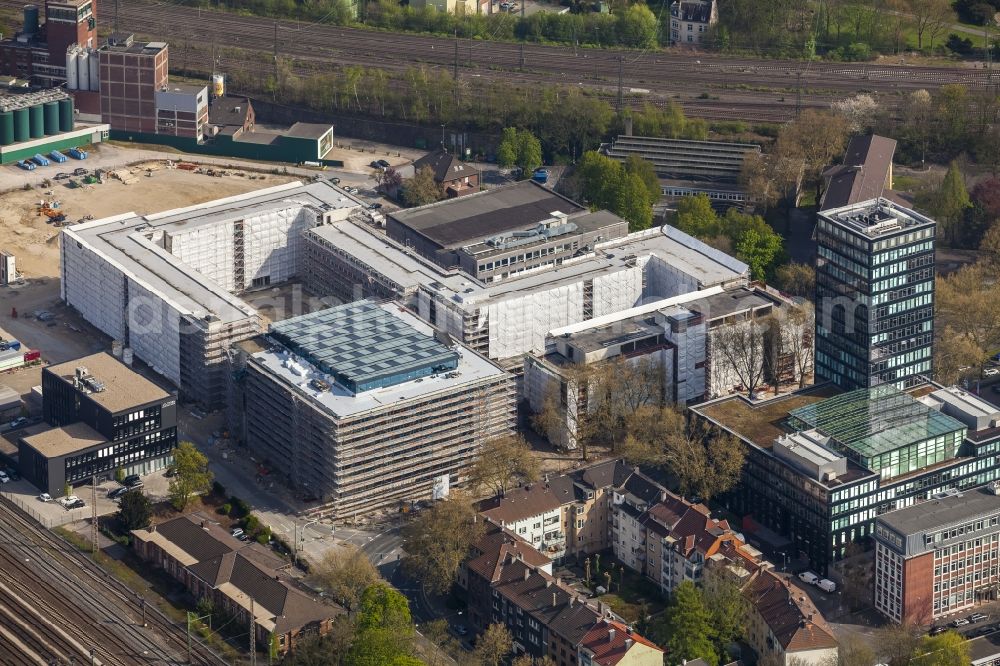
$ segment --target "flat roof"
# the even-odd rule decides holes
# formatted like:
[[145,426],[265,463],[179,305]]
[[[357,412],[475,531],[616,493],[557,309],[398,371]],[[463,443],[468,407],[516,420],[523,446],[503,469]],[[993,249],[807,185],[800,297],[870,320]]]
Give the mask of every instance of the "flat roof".
[[955,419],[929,407],[909,394],[889,384],[871,388],[859,389],[793,409],[788,413],[792,427],[799,429],[815,429],[835,440],[835,444],[848,448],[866,459],[948,433],[962,431],[963,438],[966,426]]
[[1000,497],[984,487],[936,498],[881,515],[877,519],[898,533],[904,535],[913,535],[932,531],[970,520],[1000,510]]
[[310,206],[319,210],[353,208],[360,207],[360,203],[325,179],[307,184],[294,182],[226,198],[155,214],[139,215],[133,212],[63,228],[63,243],[76,242],[86,245],[94,252],[114,265],[146,289],[161,297],[182,314],[190,315],[199,320],[212,314],[222,323],[233,323],[255,315],[255,310],[241,299],[170,254],[151,239],[156,232],[188,231],[200,225],[214,225],[293,206]]
[[360,391],[369,386],[387,381],[398,383],[409,374],[434,368],[451,369],[457,364],[458,354],[428,334],[418,331],[393,313],[368,300],[360,300],[271,324],[270,334],[292,351],[305,357],[312,364],[333,375],[350,390]]
[[44,456],[50,458],[66,455],[108,442],[105,437],[82,422],[77,422],[61,427],[49,428],[38,433],[24,437],[23,441]]
[[703,287],[707,288],[744,277],[748,270],[747,265],[672,227],[666,226],[633,233],[623,238],[598,244],[594,253],[567,261],[558,266],[520,274],[508,279],[486,284],[460,271],[444,269],[425,259],[379,232],[349,221],[342,221],[310,229],[305,232],[339,249],[359,263],[399,285],[405,292],[421,287],[455,303],[462,309],[469,311],[514,297],[576,283],[585,279],[594,279],[634,267],[638,258],[656,257],[674,269],[694,278]]
[[207,85],[203,84],[170,83],[169,83],[165,89],[158,90],[155,92],[180,93],[192,93],[196,94],[207,89]]
[[805,460],[815,465],[820,466],[835,462],[843,458],[843,456],[827,448],[829,438],[816,431],[802,431],[791,433],[777,440],[790,451]]
[[542,221],[552,219],[554,211],[567,215],[584,211],[583,207],[543,186],[530,180],[517,183],[412,209],[395,211],[387,215],[443,247],[458,247],[506,232],[533,227]]
[[[449,395],[460,387],[490,379],[509,379],[510,375],[497,365],[460,344],[454,344],[451,348],[458,354],[458,362],[455,371],[435,374],[380,388],[354,393],[337,384],[334,378],[303,358],[294,356],[279,345],[251,354],[251,361],[276,380],[292,386],[303,399],[341,419],[368,411],[383,408],[436,394]],[[378,306],[402,320],[404,324],[427,336],[433,336],[435,330],[414,315],[389,302]],[[330,390],[317,390],[312,383],[316,378],[330,384]]]
[[111,412],[115,412],[167,398],[171,395],[162,388],[133,370],[106,352],[102,352],[46,368],[47,371],[59,377],[68,384],[72,385],[77,367],[85,367],[89,374],[105,386],[103,391],[88,393],[89,398]]
[[286,131],[282,133],[286,136],[297,138],[309,138],[318,139],[333,129],[332,124],[296,122]]
[[837,225],[856,235],[875,240],[918,228],[937,225],[935,221],[897,204],[885,198],[881,197],[821,211],[819,217]]

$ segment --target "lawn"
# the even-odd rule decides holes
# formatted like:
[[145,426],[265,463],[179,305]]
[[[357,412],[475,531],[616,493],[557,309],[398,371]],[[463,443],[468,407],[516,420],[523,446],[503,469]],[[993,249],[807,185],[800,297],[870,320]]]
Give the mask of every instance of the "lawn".
[[624,568],[624,581],[621,576],[622,565],[607,554],[600,572],[593,575],[591,589],[605,585],[604,572],[608,570],[608,561],[612,561],[614,572],[611,583],[611,591],[598,597],[597,600],[607,604],[617,614],[630,624],[636,624],[642,622],[645,616],[657,614],[665,609],[666,605],[655,583],[628,568]]

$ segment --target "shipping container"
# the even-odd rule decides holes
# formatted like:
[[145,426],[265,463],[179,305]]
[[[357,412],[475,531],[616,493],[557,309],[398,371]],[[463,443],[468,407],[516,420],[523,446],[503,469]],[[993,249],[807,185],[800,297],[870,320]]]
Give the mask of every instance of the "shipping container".
[[29,350],[23,354],[23,362],[28,363],[40,359],[40,350]]

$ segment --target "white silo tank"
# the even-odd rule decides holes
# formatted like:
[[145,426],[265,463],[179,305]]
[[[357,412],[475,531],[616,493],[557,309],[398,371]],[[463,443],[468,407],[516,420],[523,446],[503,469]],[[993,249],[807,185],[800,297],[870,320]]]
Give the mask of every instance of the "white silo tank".
[[212,74],[212,93],[214,97],[219,98],[225,96],[225,76],[222,74]]
[[123,353],[123,343],[118,340],[113,340],[112,345],[112,356],[116,358],[121,358]]
[[77,70],[78,48],[73,44],[67,51],[66,70],[67,90],[78,90],[78,75]]
[[90,91],[100,91],[100,63],[98,51],[91,49],[89,56],[90,84]]
[[123,352],[122,360],[125,365],[131,366],[133,362],[133,351],[131,347],[124,347]]
[[85,50],[81,50],[78,55],[77,60],[77,64],[78,78],[77,82],[79,90],[90,91],[90,80],[89,53]]

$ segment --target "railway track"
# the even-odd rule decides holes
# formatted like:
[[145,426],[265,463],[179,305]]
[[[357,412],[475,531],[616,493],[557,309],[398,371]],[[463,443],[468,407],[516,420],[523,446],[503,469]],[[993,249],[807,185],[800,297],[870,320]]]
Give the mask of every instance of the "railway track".
[[[22,663],[6,660],[9,654],[29,664],[50,664],[89,663],[92,649],[94,663],[109,666],[143,664],[188,664],[186,636],[180,629],[150,605],[146,610],[147,628],[141,626],[142,612],[134,593],[60,538],[40,528],[4,498],[0,500],[0,579],[0,645],[8,648],[1,663]],[[227,663],[197,641],[192,642],[192,663],[212,665]]]
[[[638,51],[472,40],[367,30],[242,15],[187,7],[170,2],[134,1],[119,6],[119,28],[171,42],[175,67],[183,56],[191,69],[233,71],[253,67],[242,54],[227,54],[226,49],[238,49],[270,55],[273,51],[296,60],[296,73],[307,73],[332,67],[363,66],[398,71],[420,65],[486,81],[499,80],[526,85],[552,83],[575,85],[617,97],[619,70],[625,87],[649,90],[643,98],[661,104],[670,98],[708,118],[752,117],[763,120],[787,120],[794,117],[796,97],[803,107],[821,107],[859,92],[873,93],[893,107],[905,94],[920,89],[933,90],[950,83],[961,83],[975,90],[995,84],[986,70],[962,67],[942,68],[899,65],[788,61],[701,55],[661,49]],[[210,54],[181,54],[192,43],[217,54],[214,66]],[[111,26],[111,11],[98,14],[101,27]],[[0,0],[0,7],[21,8],[19,0]],[[708,100],[701,95],[707,91],[713,93]]]

